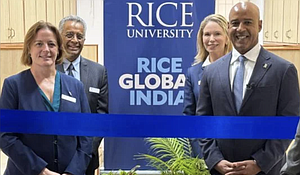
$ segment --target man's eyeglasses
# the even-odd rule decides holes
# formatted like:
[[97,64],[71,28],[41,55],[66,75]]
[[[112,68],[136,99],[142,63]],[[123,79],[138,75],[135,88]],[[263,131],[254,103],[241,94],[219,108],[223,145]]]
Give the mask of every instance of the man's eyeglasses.
[[75,36],[76,35],[77,40],[80,41],[84,40],[85,39],[84,35],[80,34],[81,33],[76,33],[76,34],[72,32],[69,32],[65,34],[65,37],[69,40],[73,39]]

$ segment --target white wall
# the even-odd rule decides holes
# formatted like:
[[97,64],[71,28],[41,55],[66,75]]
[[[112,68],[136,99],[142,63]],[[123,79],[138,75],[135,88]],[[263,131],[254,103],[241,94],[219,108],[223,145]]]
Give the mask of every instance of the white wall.
[[77,15],[84,19],[87,24],[87,28],[86,39],[85,44],[98,44],[98,61],[101,65],[102,64],[104,63],[103,46],[104,35],[103,32],[103,1],[105,0],[77,0]]

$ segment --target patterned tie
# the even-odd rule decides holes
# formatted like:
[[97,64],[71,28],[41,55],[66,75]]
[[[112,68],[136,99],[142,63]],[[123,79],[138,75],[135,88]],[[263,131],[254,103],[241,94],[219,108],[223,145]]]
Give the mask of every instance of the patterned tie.
[[245,68],[244,63],[244,59],[246,59],[243,55],[239,56],[239,67],[237,69],[235,76],[233,85],[233,89],[235,100],[236,109],[238,113],[239,113],[241,106],[243,98],[243,90],[244,72]]
[[72,63],[71,63],[68,68],[69,73],[67,74],[69,75],[73,77],[74,77],[73,72],[72,74],[72,70],[74,70],[74,67]]

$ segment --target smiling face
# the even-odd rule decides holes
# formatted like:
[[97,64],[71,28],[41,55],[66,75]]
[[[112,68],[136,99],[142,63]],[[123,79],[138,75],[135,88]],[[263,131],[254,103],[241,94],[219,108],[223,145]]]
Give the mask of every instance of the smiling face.
[[230,38],[234,46],[234,47],[239,53],[244,54],[253,48],[258,42],[258,37],[259,33],[261,30],[262,26],[262,22],[259,18],[259,11],[257,6],[249,2],[242,2],[244,3],[239,3],[232,8],[229,15],[229,30],[228,30]]
[[218,55],[222,55],[224,52],[225,45],[227,41],[227,37],[226,34],[220,25],[215,22],[211,21],[209,21],[203,30],[203,37],[202,35],[203,40],[203,44],[205,48],[209,54],[213,53]]
[[70,61],[74,61],[80,54],[83,48],[85,39],[84,32],[84,28],[82,24],[78,22],[74,21],[66,21],[66,22],[63,27],[62,36],[63,40],[63,44],[68,55],[67,54],[67,59]]
[[42,67],[47,66],[47,67],[51,66],[55,67],[55,60],[57,59],[58,53],[58,45],[56,40],[56,36],[54,35],[52,31],[47,28],[43,28],[45,29],[40,29],[37,33],[35,38],[31,44],[30,49],[30,53],[32,60],[32,66],[37,66]]

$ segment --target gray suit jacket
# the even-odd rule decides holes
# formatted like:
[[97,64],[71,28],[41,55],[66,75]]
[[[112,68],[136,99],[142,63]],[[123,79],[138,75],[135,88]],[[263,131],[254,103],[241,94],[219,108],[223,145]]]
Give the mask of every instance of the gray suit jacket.
[[300,175],[300,123],[298,123],[298,125],[297,132],[295,137],[295,141],[291,147],[287,155],[287,157],[286,164],[282,167],[280,175]]
[[[215,116],[298,116],[300,109],[299,85],[298,84],[297,70],[293,64],[269,52],[262,48],[247,87],[239,114],[236,110],[233,95],[231,91],[229,76],[229,68],[231,57],[231,52],[205,68],[200,87],[200,95],[196,112],[197,115]],[[232,162],[255,159],[262,171],[260,174],[278,175],[281,168],[285,162],[285,152],[291,140],[265,140],[221,139],[201,139],[201,145],[205,160],[209,169],[211,170],[212,174],[220,174],[213,169],[218,162],[224,159]]]
[[[105,68],[105,67],[97,63],[84,58],[84,57],[80,56],[80,79],[81,81],[84,85],[85,92],[87,96],[89,103],[90,109],[92,113],[97,113],[104,114],[108,113],[108,89],[107,72]],[[93,145],[93,157],[91,161],[92,167],[96,168],[99,166],[98,149],[100,143],[102,138],[94,138]],[[64,73],[65,73],[62,63],[61,65],[56,65],[56,69]],[[97,92],[99,89],[99,93]]]

